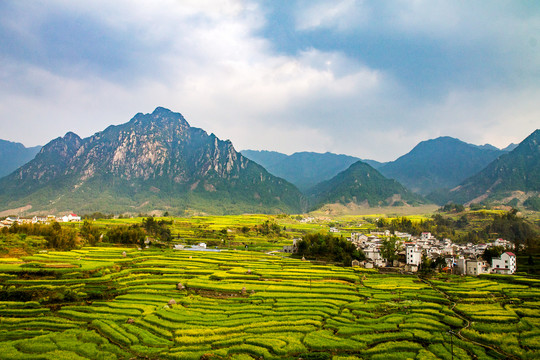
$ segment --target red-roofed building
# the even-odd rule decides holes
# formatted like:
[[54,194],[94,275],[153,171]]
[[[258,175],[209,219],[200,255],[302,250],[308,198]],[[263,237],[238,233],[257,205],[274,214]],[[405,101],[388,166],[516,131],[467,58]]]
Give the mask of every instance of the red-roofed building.
[[505,274],[515,274],[517,266],[516,255],[511,252],[504,252],[500,257],[496,258],[492,258],[492,272],[496,273]]
[[68,214],[70,215],[66,215],[60,218],[60,221],[65,222],[70,222],[81,221],[81,217],[73,213]]

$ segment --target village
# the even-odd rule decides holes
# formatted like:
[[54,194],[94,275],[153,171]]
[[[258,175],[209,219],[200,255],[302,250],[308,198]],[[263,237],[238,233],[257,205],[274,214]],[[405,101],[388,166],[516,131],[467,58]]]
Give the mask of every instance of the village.
[[[492,258],[491,264],[484,260],[482,256],[487,248],[500,247],[507,249],[514,249],[514,244],[502,238],[485,244],[474,244],[470,243],[463,245],[455,244],[449,239],[438,240],[429,232],[423,232],[419,238],[409,234],[396,231],[392,234],[400,240],[398,260],[394,260],[392,266],[400,266],[409,272],[417,272],[422,262],[422,255],[431,260],[443,258],[446,265],[441,270],[460,275],[470,275],[475,276],[486,273],[512,274],[516,273],[516,257],[514,253],[509,251],[504,252],[501,256]],[[381,255],[380,249],[383,237],[391,236],[390,231],[372,232],[369,236],[361,233],[352,233],[348,240],[354,243],[366,255],[366,260],[357,264],[366,267],[382,267],[387,265],[386,261]]]
[[11,227],[14,223],[21,224],[48,224],[54,222],[65,222],[63,223],[72,222],[81,222],[81,217],[74,213],[70,213],[62,216],[49,215],[45,217],[35,216],[31,218],[10,217],[6,217],[5,219],[0,221],[0,228],[5,227]]
[[[347,240],[351,242],[364,253],[366,259],[362,261],[352,260],[352,266],[360,266],[366,268],[393,268],[403,272],[418,273],[424,258],[429,260],[444,259],[444,264],[440,270],[454,274],[476,276],[482,274],[492,273],[501,274],[514,274],[517,268],[516,255],[510,251],[516,247],[509,241],[500,238],[484,244],[474,244],[470,243],[463,245],[453,243],[450,239],[439,240],[430,233],[425,232],[419,237],[397,231],[393,233],[388,230],[366,234],[353,232]],[[384,239],[392,236],[397,237],[397,260],[389,261],[382,256],[381,249]],[[499,247],[507,250],[498,257],[493,257],[490,263],[482,258],[485,251],[494,247]],[[297,253],[297,242],[301,239],[295,239],[292,245],[283,247],[283,252],[290,253]],[[335,228],[330,228],[330,232],[337,232]]]
[[[352,266],[359,266],[367,268],[394,268],[400,271],[413,273],[418,272],[423,261],[427,260],[431,261],[444,260],[441,270],[447,272],[459,275],[470,275],[475,276],[488,273],[507,274],[514,274],[516,270],[516,256],[512,251],[515,247],[512,242],[500,238],[484,244],[454,244],[451,239],[446,238],[442,240],[436,238],[429,232],[422,233],[420,237],[397,231],[392,234],[388,229],[384,231],[373,231],[368,234],[354,232],[346,239],[351,242],[366,255],[363,261],[353,260]],[[29,223],[50,223],[55,221],[64,223],[81,221],[81,217],[73,213],[61,216],[49,215],[45,217],[35,216],[31,218],[8,217],[0,222],[0,228],[9,227],[16,223],[20,224]],[[381,249],[384,239],[395,236],[397,248],[396,258],[390,261],[384,257]],[[498,257],[493,257],[490,262],[482,258],[486,250],[494,247],[498,247],[507,250]],[[293,239],[293,245],[284,246],[282,251],[286,253],[297,253],[297,242],[301,239]],[[334,234],[340,230],[332,227],[328,230]],[[199,247],[204,250],[207,244],[201,243]]]

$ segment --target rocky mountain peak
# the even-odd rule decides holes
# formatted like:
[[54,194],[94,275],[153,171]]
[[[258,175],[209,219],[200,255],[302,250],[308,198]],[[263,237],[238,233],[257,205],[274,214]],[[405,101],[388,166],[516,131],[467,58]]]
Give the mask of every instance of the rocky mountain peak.
[[162,205],[173,202],[187,206],[194,200],[200,209],[209,208],[216,198],[228,208],[265,210],[265,204],[274,209],[298,209],[301,195],[294,186],[269,174],[261,167],[238,154],[230,141],[222,141],[214,135],[209,135],[202,129],[191,127],[180,113],[176,113],[159,106],[150,114],[137,114],[128,123],[110,127],[83,140],[72,132],[50,142],[35,159],[19,169],[16,177],[5,178],[0,184],[0,201],[31,201],[37,206],[62,205],[72,209],[83,209],[87,206],[97,209],[111,209],[111,202],[118,206],[121,201],[124,207],[142,203],[150,207],[149,198]]
[[190,126],[181,113],[174,112],[168,109],[161,107],[157,107],[151,114],[147,114],[139,113],[134,116],[128,124],[134,124],[142,126],[150,126],[154,125],[165,126],[179,126],[183,128],[189,128]]

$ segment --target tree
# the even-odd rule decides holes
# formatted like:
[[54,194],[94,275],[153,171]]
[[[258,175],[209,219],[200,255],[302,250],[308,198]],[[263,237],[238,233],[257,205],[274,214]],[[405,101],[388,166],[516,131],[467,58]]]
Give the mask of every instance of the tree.
[[100,229],[96,226],[93,225],[90,221],[86,220],[85,220],[82,227],[81,226],[80,234],[82,238],[86,239],[91,246],[95,246],[99,241],[100,239],[101,233]]
[[297,244],[298,248],[298,254],[301,256],[308,256],[341,263],[350,266],[352,259],[362,260],[365,259],[364,253],[356,249],[356,246],[352,243],[341,237],[335,237],[330,234],[313,233],[305,235]]
[[395,236],[390,236],[392,237],[388,237],[383,240],[380,248],[381,256],[389,262],[392,262],[397,259],[397,255],[399,248],[399,239]]
[[484,252],[482,256],[483,259],[489,263],[493,262],[492,261],[492,258],[496,257],[500,257],[503,252],[504,252],[504,248],[500,246],[494,246],[496,247],[487,248]]

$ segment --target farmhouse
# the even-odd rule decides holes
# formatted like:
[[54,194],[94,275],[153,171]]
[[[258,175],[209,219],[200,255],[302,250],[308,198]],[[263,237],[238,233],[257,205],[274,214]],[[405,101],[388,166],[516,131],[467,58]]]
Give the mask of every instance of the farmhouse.
[[286,253],[295,253],[298,251],[298,247],[297,242],[299,239],[293,239],[293,244],[291,245],[287,245],[283,246],[283,250],[282,251]]
[[516,270],[516,257],[514,253],[510,252],[504,252],[500,257],[496,258],[492,258],[492,272],[496,273],[505,274],[514,274]]
[[413,243],[407,243],[406,246],[406,264],[409,265],[415,265],[417,266],[421,264],[422,258],[422,252],[418,246],[419,245],[417,245]]

